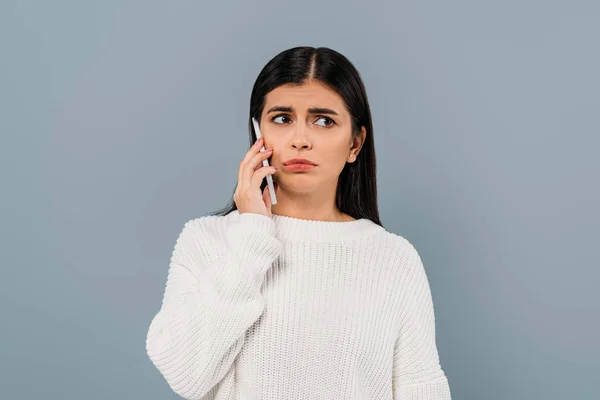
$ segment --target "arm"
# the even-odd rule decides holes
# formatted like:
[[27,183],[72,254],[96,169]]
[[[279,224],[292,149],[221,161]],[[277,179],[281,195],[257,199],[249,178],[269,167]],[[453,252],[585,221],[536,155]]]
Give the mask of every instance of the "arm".
[[[250,213],[241,213],[239,221],[228,226],[224,237],[217,236],[215,228],[218,222],[210,217],[197,218],[186,223],[177,240],[171,259],[161,309],[154,317],[149,327],[146,340],[146,348],[148,356],[175,392],[186,399],[201,399],[226,375],[243,345],[245,332],[262,314],[265,304],[260,289],[265,274],[282,250],[281,244],[275,236],[275,222],[267,216]],[[214,242],[225,240],[225,249],[219,257],[211,257],[214,252]]]
[[401,330],[394,349],[393,382],[394,399],[401,400],[450,400],[451,396],[449,384],[446,376],[440,365],[436,342],[434,309],[429,282],[419,254],[411,245],[412,256],[405,277],[407,288],[402,307],[401,316]]

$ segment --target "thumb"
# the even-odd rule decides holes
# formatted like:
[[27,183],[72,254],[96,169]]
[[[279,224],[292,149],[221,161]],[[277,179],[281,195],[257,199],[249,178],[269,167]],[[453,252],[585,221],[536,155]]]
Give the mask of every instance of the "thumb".
[[271,217],[272,216],[271,205],[272,207],[271,200],[271,199],[268,185],[266,185],[263,191],[263,200],[269,216]]

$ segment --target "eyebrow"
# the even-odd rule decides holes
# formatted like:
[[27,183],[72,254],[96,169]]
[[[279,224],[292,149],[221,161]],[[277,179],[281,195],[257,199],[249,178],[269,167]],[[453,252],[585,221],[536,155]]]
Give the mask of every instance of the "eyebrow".
[[[339,115],[337,112],[331,109],[327,108],[314,107],[308,109],[308,112],[312,114],[324,114]],[[274,106],[267,111],[267,114],[273,112],[288,112],[292,113],[295,112],[294,108],[290,106]]]

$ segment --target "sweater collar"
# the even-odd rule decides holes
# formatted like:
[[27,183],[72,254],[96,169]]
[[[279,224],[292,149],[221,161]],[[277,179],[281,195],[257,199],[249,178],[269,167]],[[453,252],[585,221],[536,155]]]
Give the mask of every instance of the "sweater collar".
[[[359,237],[366,236],[384,228],[377,224],[366,218],[362,218],[351,221],[322,221],[306,219],[302,219],[283,215],[273,214],[272,220],[274,221],[276,236],[281,239],[287,241],[320,242],[328,242],[333,243]],[[235,210],[236,216],[239,216],[239,211]]]

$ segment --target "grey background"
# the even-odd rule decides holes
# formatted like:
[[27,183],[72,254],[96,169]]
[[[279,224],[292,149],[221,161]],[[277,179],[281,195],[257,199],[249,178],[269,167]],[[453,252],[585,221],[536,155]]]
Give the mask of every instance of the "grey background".
[[237,178],[237,165],[248,148],[247,118],[251,86],[262,66],[280,51],[299,45],[328,46],[343,53],[358,67],[366,85],[373,114],[381,215],[386,228],[409,239],[421,253],[434,297],[439,354],[455,399],[589,399],[598,396],[599,322],[599,135],[600,6],[594,1],[375,1],[317,2],[243,1],[214,3],[186,1],[1,1],[0,5],[0,106],[2,205],[0,304],[0,396],[4,399],[177,399],[145,354],[145,336],[152,317],[159,309],[171,251],[185,221],[220,208],[229,200]]

